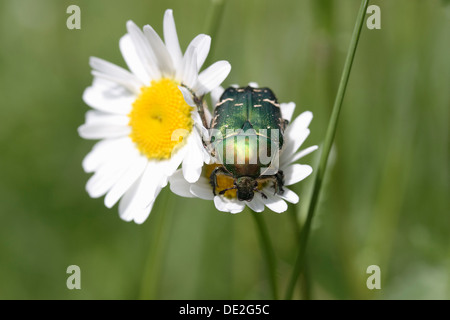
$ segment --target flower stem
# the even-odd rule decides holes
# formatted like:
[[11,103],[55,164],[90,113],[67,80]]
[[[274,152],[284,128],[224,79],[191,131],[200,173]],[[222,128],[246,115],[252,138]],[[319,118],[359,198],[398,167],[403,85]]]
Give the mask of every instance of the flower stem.
[[313,218],[317,202],[319,197],[323,179],[326,171],[328,158],[335,135],[340,112],[355,54],[369,0],[362,0],[350,44],[334,105],[322,149],[319,165],[314,181],[313,190],[306,220],[300,234],[300,238],[299,249],[294,268],[287,290],[285,298],[292,299],[293,293],[297,278],[304,268],[305,262],[305,252]]
[[154,220],[150,221],[153,227],[152,232],[151,242],[148,255],[145,263],[145,267],[141,285],[140,298],[142,300],[153,300],[157,299],[159,284],[159,280],[161,277],[161,271],[164,258],[165,246],[168,242],[168,235],[169,231],[167,227],[170,223],[171,217],[173,213],[173,200],[171,198],[168,190],[163,190],[160,195],[162,207],[157,208],[160,210],[154,210],[153,214]]
[[269,276],[269,280],[271,288],[272,294],[272,298],[277,301],[278,297],[277,285],[276,272],[276,259],[274,251],[271,243],[269,234],[263,217],[261,213],[251,212],[251,214],[254,218],[255,223],[256,223],[259,235],[261,247],[267,265],[267,269]]

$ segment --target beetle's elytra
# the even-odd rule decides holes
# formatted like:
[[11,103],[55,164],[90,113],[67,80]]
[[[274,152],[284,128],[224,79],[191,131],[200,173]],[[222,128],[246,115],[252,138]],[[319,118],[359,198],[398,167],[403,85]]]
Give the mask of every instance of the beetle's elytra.
[[276,193],[281,194],[283,190],[283,173],[279,170],[273,170],[277,165],[278,154],[282,147],[284,142],[283,136],[287,121],[282,118],[280,107],[274,94],[269,88],[255,88],[249,86],[241,88],[231,87],[225,90],[215,108],[210,127],[211,132],[215,132],[211,138],[212,152],[221,165],[216,168],[211,174],[210,179],[214,195],[216,195],[217,175],[226,175],[233,178],[234,183],[232,187],[218,192],[222,194],[231,189],[237,189],[237,198],[242,201],[251,201],[255,193],[260,193],[263,198],[268,197],[260,191],[265,183],[271,183]]

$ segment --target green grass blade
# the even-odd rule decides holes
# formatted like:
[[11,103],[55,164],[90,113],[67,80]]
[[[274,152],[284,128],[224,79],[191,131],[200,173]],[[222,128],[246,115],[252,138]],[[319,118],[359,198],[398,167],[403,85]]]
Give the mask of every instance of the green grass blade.
[[321,152],[320,160],[313,187],[313,191],[305,223],[301,231],[300,236],[299,249],[294,268],[287,290],[285,298],[292,299],[294,288],[298,277],[304,268],[305,262],[305,252],[313,218],[317,202],[319,197],[323,179],[326,171],[328,158],[335,135],[340,112],[352,66],[364,20],[365,14],[368,6],[369,0],[362,0],[350,44],[343,71],[334,105]]

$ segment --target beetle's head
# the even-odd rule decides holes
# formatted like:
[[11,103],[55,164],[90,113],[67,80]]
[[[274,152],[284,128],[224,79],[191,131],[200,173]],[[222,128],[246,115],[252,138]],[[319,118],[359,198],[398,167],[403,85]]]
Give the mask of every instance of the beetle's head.
[[243,201],[250,201],[252,200],[254,196],[254,192],[257,191],[258,183],[256,180],[251,177],[245,176],[237,179],[236,183],[235,181],[237,192],[237,196],[238,200]]

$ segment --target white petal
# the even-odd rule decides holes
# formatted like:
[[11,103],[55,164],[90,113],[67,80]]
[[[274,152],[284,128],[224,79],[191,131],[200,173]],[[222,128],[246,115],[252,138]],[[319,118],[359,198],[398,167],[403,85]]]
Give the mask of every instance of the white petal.
[[178,168],[182,162],[185,157],[185,156],[189,149],[187,146],[184,146],[178,150],[173,150],[170,159],[166,161],[166,164],[164,169],[165,171],[165,175],[167,176],[171,176]]
[[[198,112],[196,111],[192,112],[191,111],[191,116],[194,121],[194,125],[195,124],[199,126],[202,126],[202,120]],[[207,129],[205,128],[199,128],[200,130],[200,132],[207,132]]]
[[267,199],[262,199],[262,200],[267,207],[273,211],[277,213],[281,213],[287,210],[288,207],[285,201],[282,199],[276,196],[270,195],[272,194],[266,193]]
[[215,105],[219,102],[220,98],[225,90],[223,87],[219,86],[220,87],[217,87],[211,91],[211,96],[212,106],[215,107]]
[[259,199],[261,195],[255,194],[254,198],[250,202],[246,202],[246,204],[249,208],[255,212],[260,212],[264,211],[265,207],[263,202]]
[[249,82],[248,85],[249,86],[253,88],[259,88],[259,87],[258,83],[254,82]]
[[136,81],[139,85],[140,84],[139,80],[135,76],[135,75],[131,73],[127,70],[114,64],[103,59],[97,57],[91,56],[89,59],[89,64],[93,69],[105,74],[113,76],[119,78],[123,78],[123,80],[128,80],[132,82]]
[[133,218],[133,214],[132,216],[133,211],[129,209],[131,206],[134,200],[140,185],[142,181],[142,175],[141,175],[124,194],[119,203],[119,214],[122,219],[126,221],[131,221]]
[[149,75],[151,79],[157,79],[161,78],[161,73],[158,67],[156,59],[148,41],[138,26],[131,21],[127,21],[127,29],[136,50],[138,56],[141,61],[144,68]]
[[211,185],[207,186],[206,186],[203,184],[197,182],[197,183],[191,185],[190,188],[190,192],[197,197],[204,200],[213,200],[214,198],[214,196]]
[[202,150],[197,149],[197,145],[194,140],[196,138],[193,132],[188,139],[188,144],[190,147],[183,161],[182,166],[183,173],[184,177],[188,182],[192,183],[196,182],[199,178],[201,174],[203,163],[203,155]]
[[125,116],[126,115],[113,114],[100,111],[92,110],[91,110],[86,113],[85,118],[85,124],[92,125],[98,124],[105,125],[111,124],[112,125],[126,126],[130,122],[129,117]]
[[145,194],[143,202],[147,205],[150,201],[145,200],[148,198],[154,199],[156,196],[155,194],[157,190],[167,185],[168,179],[166,173],[167,161],[150,161],[147,167],[148,173],[147,181],[144,182],[145,186]]
[[197,70],[200,70],[202,66],[206,59],[210,49],[211,41],[211,37],[207,35],[203,34],[200,34],[194,38],[190,43],[186,51],[189,50],[190,47],[194,47],[196,49],[197,57]]
[[290,122],[296,106],[294,102],[290,102],[288,103],[281,103],[280,106],[281,112],[283,119],[287,120]]
[[278,195],[280,197],[289,202],[294,204],[298,203],[299,199],[298,195],[296,193],[289,189],[285,187],[284,186],[284,191],[283,193]]
[[93,69],[92,73],[93,75],[107,79],[121,85],[126,88],[130,91],[135,93],[139,92],[139,88],[142,86],[142,82],[133,74],[126,70],[120,67],[102,59],[95,57],[90,57],[89,61],[90,65]]
[[286,150],[288,155],[295,153],[305,140],[308,136],[310,132],[308,128],[313,116],[310,111],[306,111],[297,117],[288,127],[285,132],[285,136],[287,137],[287,143]]
[[208,177],[203,176],[194,184],[204,189],[210,189],[212,194],[212,188],[210,182],[210,178]]
[[[203,121],[198,112],[197,109],[196,109],[191,112],[191,115],[194,121],[194,124],[199,132],[201,137],[208,137],[208,129],[206,129],[203,125]],[[211,119],[212,119],[210,111],[206,108],[203,108],[205,119],[207,126],[211,123]]]
[[199,97],[209,92],[220,85],[225,79],[231,71],[231,65],[226,61],[220,61],[216,62],[198,75],[198,81],[196,85],[195,85],[193,89]]
[[130,35],[126,34],[120,39],[119,44],[120,49],[123,57],[127,65],[131,72],[139,78],[144,85],[149,85],[151,81],[151,78],[143,64],[143,61],[140,59]]
[[110,190],[117,181],[126,170],[132,162],[132,155],[128,151],[126,147],[120,154],[120,156],[115,158],[111,159],[100,166],[93,176],[89,179],[86,185],[86,189],[88,193],[92,198],[96,198],[101,196]]
[[306,111],[302,113],[293,121],[298,123],[296,125],[302,128],[307,128],[311,122],[313,118],[313,116],[312,112],[308,111]]
[[114,138],[127,136],[131,133],[131,129],[129,126],[117,125],[97,125],[99,124],[88,125],[84,124],[78,128],[78,132],[81,137],[85,139],[95,139]]
[[213,163],[213,158],[209,152],[208,152],[206,148],[202,148],[203,160],[203,161],[205,164],[209,164]]
[[193,198],[194,196],[190,191],[191,184],[184,179],[183,175],[182,170],[177,170],[173,175],[169,177],[170,189],[172,192],[180,196],[184,197]]
[[219,211],[234,213],[238,213],[242,211],[245,207],[245,205],[243,202],[236,200],[232,200],[222,196],[215,196],[214,199],[214,203],[216,207]]
[[[203,138],[207,138],[208,136],[203,134],[207,134],[208,130],[202,126],[202,124],[198,122],[196,122],[191,134],[192,135],[191,142],[196,148],[198,152],[203,154],[202,155],[203,159],[208,159],[208,161],[210,157],[208,153],[207,153],[203,143]],[[199,116],[198,113],[192,113],[193,118],[196,118],[195,122],[196,121],[201,121]],[[205,153],[206,151],[206,155],[205,157]]]
[[[119,212],[122,219],[126,221],[133,221],[138,224],[142,224],[148,217],[153,207],[155,201],[153,200],[148,204],[144,206],[139,206],[131,208],[128,208],[128,210],[122,209],[125,211],[120,211],[120,204],[119,207]],[[130,194],[131,201],[135,201],[134,200],[133,196],[136,196],[136,194],[141,191],[132,190],[135,192]],[[158,195],[161,190],[161,188],[160,187],[157,191],[156,196]],[[121,202],[122,204],[122,199]]]
[[199,178],[199,179],[196,183],[192,184],[191,185],[190,189],[191,193],[200,198],[206,200],[212,200],[214,199],[214,195],[210,183],[209,179],[203,176]]
[[139,178],[125,194],[122,198],[119,204],[119,211],[121,218],[127,221],[133,220],[137,217],[141,217],[149,214],[148,208],[154,201],[159,192],[167,183],[167,177],[161,172],[163,172],[160,167],[165,165],[161,162],[149,162],[140,178]]
[[291,131],[296,132],[301,131],[308,128],[309,125],[312,120],[313,116],[312,112],[308,111],[306,111],[301,114],[289,125],[288,129]]
[[287,186],[294,184],[304,179],[312,173],[312,169],[309,165],[293,164],[284,169],[283,170],[284,175],[285,179],[285,183],[283,183]]
[[106,139],[98,142],[94,146],[90,152],[85,157],[82,162],[82,166],[86,173],[92,172],[98,169],[99,166],[107,161],[111,158],[116,154],[125,148],[130,143],[130,139],[127,136],[126,138],[112,139]]
[[181,63],[182,58],[182,54],[179,43],[177,35],[176,28],[173,16],[173,13],[171,9],[165,11],[163,26],[164,38],[166,46],[172,58],[173,64],[175,69],[178,69]]
[[163,76],[173,78],[174,74],[174,68],[173,64],[172,59],[166,47],[161,39],[151,26],[147,25],[143,28],[144,34],[148,40],[155,56],[160,70]]
[[113,207],[115,204],[133,184],[142,174],[147,164],[148,159],[144,156],[137,156],[133,161],[115,184],[109,191],[106,196],[104,200],[105,206],[109,208]]
[[318,146],[311,146],[293,155],[286,163],[282,163],[281,166],[286,166],[296,161],[305,156],[318,149]]
[[[152,202],[144,208],[141,208],[143,209],[136,212],[135,211],[134,219],[133,217],[134,222],[138,224],[142,224],[148,217],[151,211],[154,204],[154,201]],[[160,190],[158,192],[157,191],[158,195],[161,189],[158,189]]]
[[303,129],[301,130],[297,130],[296,132],[293,130],[290,131],[289,138],[292,142],[293,140],[293,151],[296,152],[307,138],[309,136],[310,132],[310,130],[308,129]]
[[132,93],[120,85],[103,79],[95,78],[92,87],[86,88],[83,94],[83,99],[86,104],[95,109],[106,112],[126,115],[131,111],[132,105],[136,98],[136,95]]
[[190,91],[186,88],[182,86],[178,86],[183,96],[185,101],[188,105],[192,107],[196,107],[196,105],[193,99],[193,97]]
[[196,51],[194,47],[189,47],[184,56],[182,60],[180,68],[176,72],[176,80],[180,81],[189,88],[193,88],[197,80],[198,75]]

